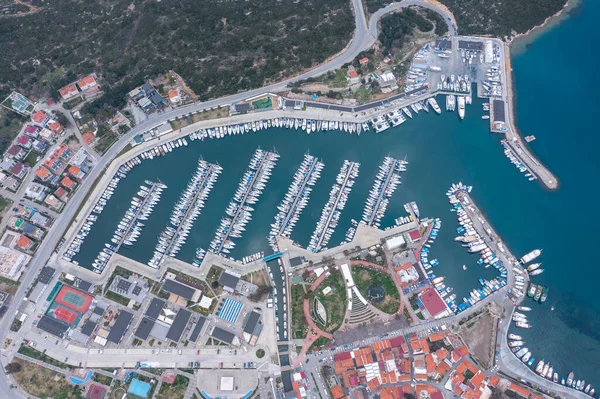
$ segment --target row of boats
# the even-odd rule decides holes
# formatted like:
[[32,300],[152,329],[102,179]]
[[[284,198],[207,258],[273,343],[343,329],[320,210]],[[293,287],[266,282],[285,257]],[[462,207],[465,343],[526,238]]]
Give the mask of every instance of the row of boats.
[[504,148],[504,153],[506,157],[510,160],[513,165],[515,165],[520,172],[525,174],[529,181],[537,180],[537,177],[527,166],[521,159],[520,155],[516,154],[505,139],[501,139],[501,143]]
[[379,167],[373,186],[369,193],[363,212],[362,221],[371,226],[380,227],[380,220],[384,215],[392,195],[397,187],[400,183],[400,172],[406,171],[407,161],[395,159],[387,156]]
[[254,208],[251,206],[258,202],[259,197],[262,193],[274,167],[279,157],[279,154],[262,150],[258,148],[253,155],[248,168],[244,174],[239,184],[235,194],[226,209],[227,216],[222,219],[213,239],[209,245],[209,251],[226,257],[235,246],[231,238],[240,238],[245,228],[251,219]]
[[155,205],[159,202],[162,192],[167,186],[160,182],[154,182],[146,180],[144,185],[140,186],[136,196],[131,199],[130,206],[118,224],[111,239],[111,243],[105,243],[105,246],[95,259],[92,264],[94,272],[101,273],[113,253],[119,250],[122,245],[130,246],[134,244],[141,234],[142,227],[153,211]]
[[279,250],[277,246],[276,236],[280,235],[284,237],[289,238],[295,225],[308,202],[312,188],[320,176],[321,171],[324,167],[324,163],[307,153],[295,174],[291,183],[282,201],[277,207],[279,211],[275,216],[274,221],[271,225],[271,229],[268,238],[269,244],[276,253]]
[[500,67],[496,65],[492,65],[486,72],[486,79],[482,80],[481,83],[484,89],[483,96],[486,97],[502,97],[502,92],[501,71]]
[[[222,170],[221,166],[209,163],[200,158],[196,169],[172,210],[169,220],[169,224],[165,228],[159,235],[152,258],[149,260],[148,265],[154,268],[159,268],[164,256],[175,256],[180,250],[185,243],[195,221],[199,216],[207,198],[217,179]],[[199,249],[196,254],[195,265],[199,266],[201,261],[205,254],[205,250]]]
[[339,222],[342,211],[346,204],[348,197],[359,171],[360,163],[345,160],[336,178],[336,182],[332,187],[330,192],[328,201],[322,211],[321,216],[311,237],[307,250],[315,252],[325,249]]
[[73,259],[80,251],[85,239],[91,231],[92,227],[97,220],[98,216],[102,213],[108,201],[113,195],[121,179],[125,177],[127,172],[134,166],[142,162],[138,159],[134,159],[127,162],[119,168],[119,170],[111,179],[98,200],[94,205],[91,212],[86,218],[82,226],[71,243],[69,245],[67,249],[62,255],[62,259],[78,265],[80,263]]
[[163,156],[168,153],[172,152],[174,149],[188,145],[186,138],[179,138],[163,144],[155,146],[155,147],[147,151],[141,153],[140,155],[142,159],[153,159],[154,157]]
[[441,74],[440,78],[441,82],[438,85],[438,90],[467,93],[471,93],[471,83],[469,75],[456,75],[452,74],[448,76]]
[[452,94],[448,94],[446,97],[446,110],[451,112],[455,111],[458,103],[458,114],[461,120],[464,119],[465,115],[466,104],[471,104],[472,100],[470,95],[464,96],[460,95],[456,96]]
[[[535,367],[535,372],[542,377],[552,381],[560,384],[583,392],[593,397],[595,393],[595,390],[591,384],[585,384],[585,380],[576,380],[573,372],[570,372],[567,378],[563,377],[559,379],[558,373],[554,371],[554,368],[547,362],[540,360]],[[508,345],[517,358],[532,369],[534,368],[535,360],[528,348],[522,346],[526,343],[520,335],[512,334],[508,334]],[[530,308],[519,306],[517,309],[527,311],[531,310]],[[513,314],[524,318],[524,314],[517,312]]]
[[530,284],[527,294],[528,297],[532,298],[540,303],[544,303],[547,299],[548,292],[548,288],[543,286],[534,284]]
[[[488,267],[494,267],[499,272],[500,276],[490,280],[480,278],[479,281],[481,288],[476,288],[471,291],[468,297],[463,297],[463,303],[457,306],[459,312],[463,311],[505,286],[507,283],[508,272],[504,264],[500,259],[488,245],[483,238],[475,228],[474,223],[463,205],[470,204],[467,197],[458,198],[472,191],[472,187],[459,182],[458,184],[453,184],[446,194],[454,208],[451,210],[457,212],[459,227],[455,230],[460,235],[455,238],[455,241],[459,241],[463,243],[463,247],[467,248],[468,252],[481,255],[476,264]],[[465,265],[462,269],[466,269]]]
[[[449,308],[454,312],[456,312],[458,308],[456,302],[456,294],[451,294],[454,287],[446,286],[444,282],[445,277],[441,276],[439,277],[435,275],[433,269],[439,265],[438,259],[429,260],[428,258],[431,244],[433,244],[438,235],[441,224],[441,219],[437,218],[433,220],[433,225],[426,243],[421,249],[420,256],[420,262],[427,272],[427,276],[436,290]],[[410,212],[409,204],[405,204],[405,209]]]
[[[416,114],[422,110],[426,112],[430,111],[429,106],[438,114],[441,114],[441,110],[434,97],[431,97],[426,100],[414,102],[408,106],[396,109],[372,118],[369,122],[376,133],[380,133],[391,127],[397,127],[406,121],[406,118],[413,118],[413,112]],[[368,131],[368,123],[364,121],[363,128]]]

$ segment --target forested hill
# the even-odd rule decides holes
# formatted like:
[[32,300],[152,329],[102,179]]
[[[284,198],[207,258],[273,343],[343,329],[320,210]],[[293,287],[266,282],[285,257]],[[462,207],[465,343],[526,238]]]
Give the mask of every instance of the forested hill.
[[[510,37],[513,32],[523,33],[536,26],[543,23],[546,18],[555,14],[562,9],[568,0],[438,0],[451,10],[457,21],[459,34],[469,35],[488,34],[498,37]],[[369,13],[373,13],[383,6],[393,2],[389,0],[364,0]]]
[[[122,88],[121,93],[144,79],[172,69],[181,75],[193,90],[203,98],[215,97],[260,86],[270,81],[278,80],[321,62],[345,47],[354,29],[354,20],[348,0],[265,0],[257,1],[219,0],[66,0],[54,1],[28,0],[42,10],[30,15],[3,19],[0,25],[0,86],[3,93],[14,87],[32,95],[56,94],[56,89],[76,74],[95,72],[103,76],[105,82]],[[62,67],[69,75],[51,72]]]

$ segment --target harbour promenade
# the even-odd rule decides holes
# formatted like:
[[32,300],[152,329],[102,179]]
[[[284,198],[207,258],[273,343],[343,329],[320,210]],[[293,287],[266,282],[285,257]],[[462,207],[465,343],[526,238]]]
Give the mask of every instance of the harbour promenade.
[[559,187],[558,180],[547,167],[542,164],[531,152],[525,143],[518,130],[515,123],[515,115],[514,106],[515,98],[509,45],[497,40],[502,52],[502,57],[505,61],[505,69],[502,75],[503,83],[505,89],[503,93],[503,98],[505,105],[505,116],[507,128],[505,132],[507,142],[514,152],[533,173],[538,177],[545,187],[551,190],[555,190]]

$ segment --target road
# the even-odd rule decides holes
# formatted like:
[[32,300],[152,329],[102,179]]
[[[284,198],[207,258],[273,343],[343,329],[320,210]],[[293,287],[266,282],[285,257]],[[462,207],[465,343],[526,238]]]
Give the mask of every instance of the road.
[[[415,0],[396,3],[390,5],[372,15],[368,25],[361,0],[352,0],[355,17],[355,33],[348,47],[330,60],[298,76],[264,87],[204,102],[199,102],[183,107],[151,115],[148,119],[133,128],[109,149],[90,172],[62,211],[62,216],[55,221],[54,225],[38,249],[27,268],[20,285],[9,306],[5,316],[0,321],[0,336],[3,340],[7,335],[12,319],[12,315],[16,312],[28,289],[36,278],[39,271],[51,258],[61,238],[71,223],[71,217],[77,213],[78,208],[94,185],[97,179],[102,176],[107,165],[109,165],[137,134],[145,132],[176,118],[204,110],[237,102],[256,95],[271,91],[279,91],[286,88],[289,83],[321,75],[331,70],[337,69],[346,63],[353,61],[360,52],[367,50],[375,43],[377,35],[377,24],[380,18],[385,14],[404,7],[417,5],[432,9],[440,13],[447,21],[451,19],[445,12],[424,1]],[[0,389],[3,393],[3,398],[22,398],[19,392],[10,388],[11,384],[2,366],[0,370]],[[0,360],[5,365],[10,359],[3,350]]]

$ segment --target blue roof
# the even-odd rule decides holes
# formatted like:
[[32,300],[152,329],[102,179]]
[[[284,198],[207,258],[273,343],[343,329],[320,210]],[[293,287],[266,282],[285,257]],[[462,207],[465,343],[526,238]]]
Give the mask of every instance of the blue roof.
[[128,392],[129,393],[136,396],[143,398],[147,398],[151,389],[151,387],[148,383],[141,381],[137,379],[133,379],[129,387]]

